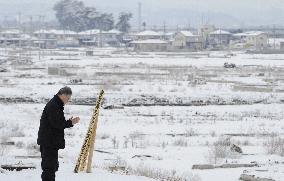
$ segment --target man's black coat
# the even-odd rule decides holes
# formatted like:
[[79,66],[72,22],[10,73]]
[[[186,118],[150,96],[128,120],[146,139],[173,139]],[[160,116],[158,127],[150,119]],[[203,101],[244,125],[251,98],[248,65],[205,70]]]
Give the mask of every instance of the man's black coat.
[[48,147],[58,149],[65,149],[64,129],[68,128],[73,126],[71,120],[65,120],[64,114],[63,109],[64,111],[64,104],[61,100],[58,95],[55,95],[46,105],[43,111],[40,121],[40,125],[39,129],[38,134],[37,144],[42,146],[44,147]]

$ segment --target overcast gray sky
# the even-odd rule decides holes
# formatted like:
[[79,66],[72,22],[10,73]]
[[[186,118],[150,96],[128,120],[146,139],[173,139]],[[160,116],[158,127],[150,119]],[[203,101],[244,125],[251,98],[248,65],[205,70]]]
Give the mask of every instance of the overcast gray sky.
[[[142,18],[150,26],[154,25],[161,26],[164,21],[171,26],[185,24],[197,25],[201,23],[213,23],[219,26],[262,25],[271,24],[281,24],[284,20],[284,0],[140,0],[142,2]],[[42,15],[46,16],[46,19],[54,19],[54,13],[52,9],[54,4],[58,0],[0,0],[0,15],[3,20],[3,16],[16,17],[19,12],[25,15]],[[116,15],[121,11],[129,11],[133,13],[134,17],[132,21],[133,25],[137,25],[137,6],[138,0],[82,0],[87,6],[93,6],[102,11],[112,12]]]

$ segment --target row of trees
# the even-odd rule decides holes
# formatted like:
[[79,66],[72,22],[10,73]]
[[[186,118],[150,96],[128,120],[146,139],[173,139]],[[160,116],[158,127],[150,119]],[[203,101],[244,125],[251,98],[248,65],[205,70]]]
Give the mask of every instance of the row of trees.
[[119,15],[118,20],[116,24],[112,13],[103,13],[99,12],[93,7],[86,7],[82,1],[74,0],[61,0],[55,4],[53,9],[54,9],[56,13],[56,17],[62,28],[72,30],[77,32],[92,29],[100,29],[106,31],[115,28],[121,31],[126,33],[130,30],[131,26],[129,22],[132,17],[132,13],[122,12]]

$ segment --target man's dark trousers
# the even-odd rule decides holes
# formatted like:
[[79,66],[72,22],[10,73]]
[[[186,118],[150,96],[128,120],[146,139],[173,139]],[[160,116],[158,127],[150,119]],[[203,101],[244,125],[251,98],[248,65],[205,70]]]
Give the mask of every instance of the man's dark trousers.
[[58,158],[58,149],[50,147],[48,147],[40,146],[40,150],[42,159],[41,166],[43,171],[41,176],[42,180],[43,181],[55,181],[55,173],[58,169],[59,165]]

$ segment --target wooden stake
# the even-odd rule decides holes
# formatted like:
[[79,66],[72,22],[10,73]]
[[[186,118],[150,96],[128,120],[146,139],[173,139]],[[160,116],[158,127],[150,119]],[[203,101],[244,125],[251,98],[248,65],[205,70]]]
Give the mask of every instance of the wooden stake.
[[[102,100],[104,92],[105,91],[101,90],[98,98],[96,102],[96,106],[95,106],[88,130],[84,140],[83,144],[81,148],[80,154],[79,156],[76,164],[74,170],[75,173],[78,173],[78,171],[83,171],[86,165],[86,161],[87,157],[88,157],[88,166],[89,164],[91,165],[93,153],[92,153],[91,157],[87,155],[90,155],[91,147],[94,148],[94,141],[96,133],[97,123],[99,114],[99,110]],[[93,150],[91,151],[93,152]]]
[[92,137],[90,141],[91,142],[88,156],[87,168],[86,172],[89,173],[93,172],[91,170],[92,159],[93,157],[94,147],[96,135],[97,124],[98,122],[98,116],[95,121],[94,128],[93,136]]

